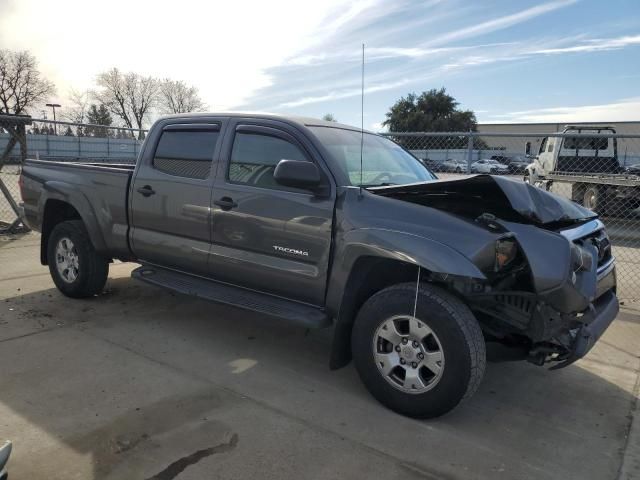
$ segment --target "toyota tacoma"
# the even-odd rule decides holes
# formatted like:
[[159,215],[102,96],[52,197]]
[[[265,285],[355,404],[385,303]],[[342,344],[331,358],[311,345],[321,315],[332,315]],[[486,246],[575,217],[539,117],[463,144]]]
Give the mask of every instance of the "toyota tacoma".
[[352,360],[366,388],[384,405],[407,416],[426,418],[444,414],[475,393],[485,371],[488,346],[497,346],[506,356],[560,369],[585,355],[618,314],[616,275],[609,237],[596,214],[575,203],[517,180],[487,175],[441,181],[424,164],[390,139],[348,126],[308,118],[239,114],[191,114],[162,118],[153,125],[134,165],[26,160],[20,179],[25,223],[41,233],[40,261],[48,267],[56,287],[68,298],[96,296],[104,287],[112,260],[140,263],[131,275],[138,280],[197,297],[266,314],[261,318],[280,317],[308,328],[333,327],[330,368],[343,367]]

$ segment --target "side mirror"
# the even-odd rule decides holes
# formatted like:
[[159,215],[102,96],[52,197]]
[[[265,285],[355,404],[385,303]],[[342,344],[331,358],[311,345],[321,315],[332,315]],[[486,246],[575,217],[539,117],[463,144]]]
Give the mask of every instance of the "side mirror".
[[319,186],[321,182],[321,177],[319,169],[314,163],[305,161],[291,160],[282,159],[276,166],[273,176],[275,181],[279,184],[284,186],[309,189]]

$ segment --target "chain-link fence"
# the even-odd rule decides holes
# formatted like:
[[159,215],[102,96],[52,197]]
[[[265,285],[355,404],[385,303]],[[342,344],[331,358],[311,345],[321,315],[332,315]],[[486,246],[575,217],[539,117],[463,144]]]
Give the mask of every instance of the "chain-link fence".
[[[436,133],[391,133],[385,134],[412,152],[441,177],[446,178],[478,173],[509,175],[519,181],[525,181],[567,197],[599,213],[607,226],[617,261],[620,297],[628,301],[640,301],[640,135],[620,135],[607,128],[582,126],[551,134],[529,133],[440,132]],[[123,128],[56,122],[0,114],[0,232],[20,228],[18,216],[19,188],[18,183],[20,163],[25,157],[61,161],[84,161],[114,163],[134,163],[146,132]]]
[[19,188],[18,181],[21,162],[26,158],[45,160],[78,162],[83,161],[111,163],[134,163],[147,131],[134,129],[38,119],[33,119],[27,116],[0,115],[0,233],[13,232],[25,230],[18,217]]
[[599,213],[606,226],[611,239],[613,254],[617,260],[620,299],[640,303],[640,135],[616,134],[610,127],[569,127],[562,133],[543,134],[537,133],[450,133],[393,133],[385,134],[414,154],[441,178],[453,178],[469,174],[484,173],[510,176],[518,181],[523,181],[564,196]]

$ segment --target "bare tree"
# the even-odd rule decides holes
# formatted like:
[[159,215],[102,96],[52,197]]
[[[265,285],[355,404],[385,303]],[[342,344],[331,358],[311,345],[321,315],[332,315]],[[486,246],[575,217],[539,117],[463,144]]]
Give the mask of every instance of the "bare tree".
[[37,67],[37,62],[35,57],[27,51],[14,52],[6,49],[0,49],[0,113],[7,113],[20,114],[25,113],[27,109],[38,103],[46,100],[48,96],[55,94],[55,87],[53,83],[42,77]]
[[202,111],[206,109],[206,105],[201,99],[197,88],[193,86],[188,86],[185,82],[168,79],[163,79],[160,85],[160,107],[163,113],[172,114],[187,113],[191,112]]
[[[106,106],[108,110],[123,121],[128,128],[134,128],[143,129],[150,112],[157,102],[159,90],[159,81],[151,76],[142,76],[134,72],[122,73],[116,67],[98,75],[96,82],[99,88],[94,94],[95,99]],[[144,138],[144,134],[140,130],[139,139]]]
[[80,91],[70,88],[68,95],[68,107],[64,109],[63,118],[74,123],[86,123],[90,100],[90,93],[88,90]]

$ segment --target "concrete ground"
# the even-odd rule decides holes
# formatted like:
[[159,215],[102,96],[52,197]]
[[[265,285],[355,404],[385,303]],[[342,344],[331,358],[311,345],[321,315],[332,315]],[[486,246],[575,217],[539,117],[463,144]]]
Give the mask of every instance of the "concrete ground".
[[352,366],[332,373],[327,367],[331,331],[307,331],[263,317],[177,295],[129,279],[132,264],[113,264],[106,294],[90,300],[71,300],[60,295],[38,260],[39,236],[31,234],[16,238],[0,237],[0,437],[14,440],[14,452],[8,468],[12,479],[193,479],[290,478],[515,479],[640,479],[640,420],[633,421],[638,401],[640,357],[640,311],[625,310],[589,355],[572,367],[552,372],[524,363],[490,364],[478,394],[444,418],[420,422],[399,416],[380,406],[363,388]]

